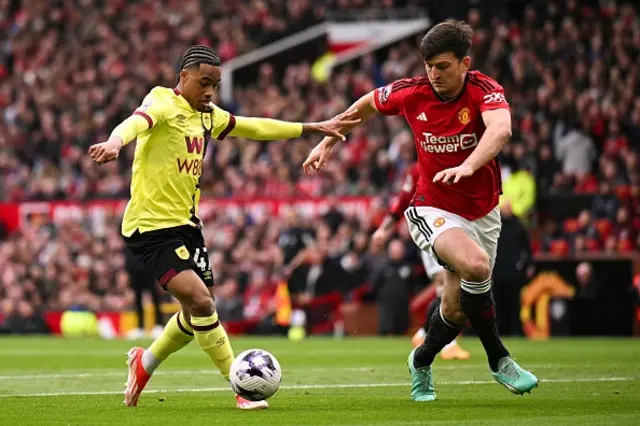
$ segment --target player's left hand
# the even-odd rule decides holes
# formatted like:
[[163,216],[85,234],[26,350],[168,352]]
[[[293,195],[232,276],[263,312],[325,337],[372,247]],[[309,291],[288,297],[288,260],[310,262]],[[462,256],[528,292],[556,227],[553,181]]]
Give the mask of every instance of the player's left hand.
[[312,150],[303,164],[303,169],[307,175],[312,176],[323,168],[330,157],[333,147],[337,142],[334,140],[325,140],[321,142]]
[[434,183],[438,182],[442,182],[446,184],[454,184],[459,182],[461,178],[469,177],[473,175],[474,171],[470,166],[463,164],[453,168],[446,169],[437,173],[434,177],[433,180]]

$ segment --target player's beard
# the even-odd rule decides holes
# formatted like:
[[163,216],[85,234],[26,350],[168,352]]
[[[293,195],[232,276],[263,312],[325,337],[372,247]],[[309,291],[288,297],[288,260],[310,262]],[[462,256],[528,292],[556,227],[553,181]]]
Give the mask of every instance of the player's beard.
[[460,86],[454,87],[453,86],[442,83],[442,85],[439,90],[436,88],[437,93],[443,98],[446,100],[450,100],[454,98],[459,94],[464,84],[463,82]]

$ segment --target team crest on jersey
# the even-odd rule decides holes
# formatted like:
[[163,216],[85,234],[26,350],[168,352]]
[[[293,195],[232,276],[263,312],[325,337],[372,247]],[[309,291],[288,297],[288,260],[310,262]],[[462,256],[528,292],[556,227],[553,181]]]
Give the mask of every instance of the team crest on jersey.
[[388,99],[392,88],[390,84],[389,84],[378,91],[379,103],[385,103]]
[[180,124],[184,123],[184,122],[186,119],[186,117],[182,114],[178,114],[176,117],[178,121]]
[[445,222],[445,220],[443,217],[439,217],[434,220],[433,225],[437,228],[441,227]]
[[188,259],[190,255],[188,250],[184,245],[180,247],[176,249],[175,248],[175,252],[179,258],[183,260],[187,260]]
[[461,124],[465,125],[469,123],[471,121],[470,112],[469,108],[465,107],[458,112],[458,118]]

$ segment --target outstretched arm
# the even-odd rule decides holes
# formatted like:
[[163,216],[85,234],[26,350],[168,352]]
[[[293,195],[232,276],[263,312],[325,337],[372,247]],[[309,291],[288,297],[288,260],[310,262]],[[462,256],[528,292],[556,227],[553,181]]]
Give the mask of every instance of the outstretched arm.
[[234,118],[234,123],[232,129],[227,133],[231,136],[245,137],[255,140],[273,140],[299,138],[302,135],[319,133],[328,135],[339,140],[344,140],[345,138],[340,129],[350,126],[354,126],[360,121],[355,116],[357,111],[348,111],[326,121],[315,123],[296,123],[266,118],[248,117],[239,116]]
[[[344,114],[353,113],[352,117],[358,121],[346,124],[339,129],[342,134],[346,134],[373,116],[377,111],[375,100],[375,91],[372,91],[363,96],[350,106]],[[310,175],[318,171],[323,168],[330,155],[332,148],[341,139],[331,136],[326,136],[312,151],[303,165],[305,172]]]
[[[355,111],[354,119],[359,119],[359,121],[355,123],[345,125],[340,129],[343,134],[347,134],[356,127],[372,117],[377,111],[374,99],[374,92],[373,90],[360,98],[346,110],[346,112]],[[326,137],[322,140],[334,144],[338,142],[338,140],[332,137]]]

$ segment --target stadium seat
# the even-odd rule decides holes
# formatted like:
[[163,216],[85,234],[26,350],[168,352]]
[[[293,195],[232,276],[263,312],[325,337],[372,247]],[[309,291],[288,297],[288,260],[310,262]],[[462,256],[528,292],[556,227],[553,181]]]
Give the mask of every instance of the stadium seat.
[[571,234],[575,233],[578,230],[579,226],[577,219],[571,218],[565,220],[563,226],[564,232]]
[[589,238],[585,239],[585,247],[587,251],[592,252],[596,252],[600,250],[601,249],[601,245],[599,241],[597,239],[593,238]]
[[610,220],[608,219],[600,219],[595,222],[596,229],[598,233],[600,236],[601,240],[605,240],[610,234],[612,230],[612,224]]
[[629,199],[631,195],[631,189],[629,185],[619,185],[615,187],[614,192],[619,199],[623,201],[625,201]]
[[556,239],[551,243],[550,247],[550,251],[551,253],[559,256],[563,256],[568,254],[570,250],[570,246],[568,242],[564,239]]

